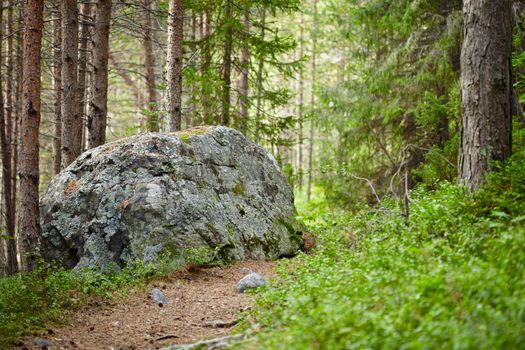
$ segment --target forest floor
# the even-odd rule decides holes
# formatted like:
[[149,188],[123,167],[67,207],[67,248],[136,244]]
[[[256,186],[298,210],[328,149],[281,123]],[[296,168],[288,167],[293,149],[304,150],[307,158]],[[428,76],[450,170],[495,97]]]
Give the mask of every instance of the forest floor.
[[[70,312],[67,316],[67,326],[48,329],[47,333],[38,337],[51,341],[56,346],[51,349],[159,349],[170,345],[191,343],[199,340],[217,337],[230,332],[243,312],[250,309],[254,296],[235,292],[236,283],[244,276],[239,269],[246,267],[270,279],[274,274],[274,262],[262,261],[244,261],[225,267],[203,268],[192,272],[181,269],[165,280],[152,282],[144,288],[128,291],[122,296],[109,301],[93,299],[80,309]],[[169,300],[169,304],[161,306],[151,299],[152,288],[159,288]],[[25,338],[17,349],[38,349],[33,344],[34,336]]]

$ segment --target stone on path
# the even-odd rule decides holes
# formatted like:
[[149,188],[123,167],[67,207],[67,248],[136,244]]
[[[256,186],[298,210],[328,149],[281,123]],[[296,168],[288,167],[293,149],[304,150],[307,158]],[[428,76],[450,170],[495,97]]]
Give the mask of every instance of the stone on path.
[[151,295],[153,300],[158,303],[165,305],[170,303],[170,302],[163,292],[156,288],[154,288]]
[[262,276],[257,273],[245,268],[240,271],[247,274],[236,284],[236,291],[243,294],[247,290],[252,289],[256,289],[264,285],[267,285],[268,283]]

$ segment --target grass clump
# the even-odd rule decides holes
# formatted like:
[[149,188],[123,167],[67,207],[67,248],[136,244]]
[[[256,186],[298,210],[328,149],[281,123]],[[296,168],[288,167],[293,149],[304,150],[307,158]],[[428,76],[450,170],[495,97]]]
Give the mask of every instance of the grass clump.
[[310,231],[317,232],[318,247],[316,254],[299,258],[280,264],[278,278],[271,287],[262,291],[252,319],[263,326],[258,340],[261,348],[268,349],[513,349],[523,348],[525,339],[525,211],[525,154],[514,156],[500,172],[491,175],[486,186],[473,195],[468,195],[461,187],[447,183],[438,184],[435,192],[419,188],[411,193],[411,214],[408,223],[404,221],[399,204],[393,200],[384,202],[382,208],[364,208],[356,214],[333,212],[318,205],[316,215],[305,215]]

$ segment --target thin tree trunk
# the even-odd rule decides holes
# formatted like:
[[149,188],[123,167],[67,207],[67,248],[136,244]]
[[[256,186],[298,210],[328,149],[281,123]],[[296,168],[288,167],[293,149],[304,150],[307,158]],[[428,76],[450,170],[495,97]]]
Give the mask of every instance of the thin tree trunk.
[[[240,111],[239,130],[244,134],[246,134],[247,126],[249,122],[249,118],[248,114],[249,110],[249,76],[250,54],[248,46],[248,40],[246,40],[242,49],[240,66],[241,74],[239,90],[240,104]],[[250,23],[249,12],[248,10],[244,12],[242,23],[243,21],[244,30],[248,39],[248,35],[249,37]]]
[[129,88],[135,99],[135,105],[138,109],[142,108],[141,102],[143,99],[141,95],[141,91],[135,82],[126,69],[121,66],[120,62],[117,61],[111,52],[109,55],[109,61],[115,70],[117,74],[121,77],[124,82]]
[[143,0],[143,4],[145,12],[143,18],[144,33],[143,34],[144,63],[146,72],[146,100],[148,112],[147,119],[147,130],[149,131],[156,132],[160,130],[160,125],[157,112],[157,94],[156,90],[155,67],[156,64],[153,46],[153,36],[151,14],[151,8],[152,0]]
[[13,0],[8,0],[7,27],[7,46],[6,65],[7,69],[6,74],[6,100],[5,121],[0,129],[4,135],[2,142],[3,181],[6,216],[5,215],[7,232],[12,238],[7,241],[7,268],[8,274],[12,275],[18,271],[17,254],[17,249],[15,236],[16,226],[16,203],[14,202],[13,191],[13,183],[14,176],[13,169],[13,90],[13,10],[14,4]]
[[463,5],[464,31],[464,39],[461,56],[462,132],[461,136],[460,169],[459,179],[472,191],[480,187],[483,182],[486,172],[491,171],[491,162],[496,161],[503,161],[511,155],[512,119],[512,101],[513,97],[511,68],[512,46],[512,0],[464,0]]
[[[9,182],[11,163],[10,156],[10,146],[7,140],[6,133],[6,113],[4,110],[3,84],[4,78],[2,74],[2,67],[0,64],[0,138],[1,146],[2,168],[2,190],[1,203],[2,209],[0,213],[3,217],[3,209],[6,209],[5,217],[6,221],[6,233],[10,235],[14,234],[10,230],[9,223],[10,215],[8,207],[10,202],[11,194],[11,185]],[[0,0],[0,38],[3,38],[3,7],[4,5],[3,0]],[[4,263],[5,252],[2,239],[0,242],[0,250],[2,254],[2,259],[0,263]],[[2,62],[2,58],[3,48],[2,49],[3,40],[0,40],[0,62]],[[7,245],[9,241],[13,239],[7,239]]]
[[83,150],[85,146],[84,141],[85,139],[84,134],[86,133],[87,95],[87,69],[89,57],[88,50],[90,35],[91,7],[89,2],[84,2],[80,4],[79,46],[78,71],[78,87],[79,109],[80,117],[82,122],[81,129],[81,150]]
[[63,123],[62,128],[62,154],[61,158],[62,164],[62,168],[65,168],[79,156],[81,152],[81,132],[82,122],[79,105],[78,90],[78,12],[76,0],[62,0],[61,6],[62,20],[62,73],[61,114]]
[[55,20],[53,23],[53,43],[52,47],[53,53],[52,59],[53,77],[54,105],[54,126],[53,149],[53,174],[56,175],[61,171],[61,165],[62,163],[61,158],[62,152],[61,148],[62,132],[61,103],[61,89],[62,83],[61,79],[62,69],[62,53],[61,49],[62,41],[62,24],[60,18],[60,4],[57,4],[58,9],[54,13]]
[[[303,161],[303,129],[304,107],[304,70],[302,66],[300,67],[299,74],[298,115],[298,150],[298,179],[297,177],[299,191],[303,190],[302,189],[303,183],[303,168],[304,170]],[[300,28],[299,59],[303,60],[304,52],[304,16],[301,11],[300,18]]]
[[109,38],[112,0],[99,0],[94,25],[93,45],[94,43],[93,54],[92,94],[92,97],[89,106],[89,117],[88,122],[89,136],[88,143],[90,148],[96,147],[105,143],[107,120],[107,103],[108,81]]
[[210,84],[207,83],[207,77],[210,69],[211,61],[211,50],[210,46],[211,28],[211,13],[210,9],[206,9],[205,14],[205,18],[202,19],[201,26],[202,57],[201,68],[202,83],[201,86],[203,120],[205,124],[212,124],[215,122],[212,117],[212,109],[210,101],[211,101]]
[[184,13],[182,0],[169,0],[168,39],[167,68],[167,94],[166,109],[168,120],[168,131],[173,132],[181,129],[181,118],[182,86],[183,40],[183,35]]
[[224,42],[223,67],[222,78],[222,101],[221,120],[221,124],[227,126],[230,124],[231,89],[231,81],[232,49],[233,31],[232,24],[229,22],[232,20],[233,10],[232,0],[226,0],[225,11],[225,18],[226,24]]
[[26,0],[24,10],[24,52],[26,53],[23,57],[22,102],[22,111],[20,125],[21,136],[19,161],[20,193],[20,204],[19,229],[22,245],[22,255],[25,259],[24,266],[25,270],[29,271],[35,268],[37,259],[36,252],[37,243],[40,236],[39,209],[39,194],[38,190],[39,180],[39,137],[40,109],[41,105],[40,96],[41,87],[40,83],[41,71],[40,60],[43,23],[43,0]]
[[306,200],[310,201],[311,196],[311,192],[313,173],[313,164],[314,132],[314,124],[313,119],[315,107],[315,94],[316,72],[316,61],[317,39],[318,22],[317,17],[317,0],[313,0],[313,20],[312,59],[311,63],[312,71],[311,94],[311,113],[309,125],[308,155],[308,170],[307,179]]
[[[263,74],[264,62],[262,58],[259,61],[257,73],[257,90],[258,88],[256,104],[255,129],[255,142],[260,142],[260,127],[262,108],[263,83]],[[266,15],[266,9],[263,7],[261,15],[261,23],[262,27],[261,32],[261,42],[264,42],[265,37]]]
[[[188,92],[189,98],[191,102],[191,107],[189,113],[186,113],[185,119],[186,129],[192,126],[196,117],[196,104],[194,96],[195,87],[195,83],[193,81],[188,87]],[[190,24],[189,39],[192,44],[192,50],[194,51],[196,50],[195,43],[196,39],[197,23],[197,18],[193,9],[192,14],[190,18]],[[196,65],[192,59],[191,65],[194,70]]]
[[[13,138],[13,188],[13,202],[16,210],[17,200],[17,179],[19,159],[20,123],[22,112],[22,92],[23,64],[24,40],[23,31],[24,33],[24,23],[23,19],[24,7],[24,3],[20,1],[18,8],[18,16],[17,20],[18,24],[18,28],[16,36],[17,47],[16,58],[17,63],[16,66],[16,84],[15,107],[14,129]],[[17,246],[21,249],[20,235],[17,236]],[[21,262],[20,260],[20,267],[22,268]]]

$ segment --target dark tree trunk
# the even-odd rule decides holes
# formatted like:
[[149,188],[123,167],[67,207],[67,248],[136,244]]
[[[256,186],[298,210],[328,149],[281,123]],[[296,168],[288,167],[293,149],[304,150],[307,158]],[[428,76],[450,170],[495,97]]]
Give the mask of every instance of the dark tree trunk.
[[54,126],[53,149],[53,174],[56,175],[61,171],[61,166],[62,162],[61,159],[62,151],[61,147],[62,133],[61,102],[61,87],[62,83],[61,79],[62,69],[62,53],[61,49],[62,41],[62,24],[60,18],[60,4],[57,4],[58,9],[54,13],[55,20],[53,23],[53,43],[52,47],[53,53],[52,58],[54,102]]
[[143,18],[144,33],[143,34],[144,64],[146,72],[146,98],[147,108],[149,112],[147,116],[147,130],[150,131],[155,132],[160,130],[160,128],[157,111],[157,98],[155,74],[155,56],[153,46],[153,36],[151,15],[152,5],[151,7],[152,0],[142,0],[145,12]]
[[[4,195],[6,227],[7,233],[12,238],[7,241],[7,272],[11,275],[18,271],[17,252],[15,234],[16,226],[16,205],[13,194],[14,190],[13,155],[13,56],[13,9],[14,5],[13,0],[8,0],[7,27],[7,33],[6,78],[6,101],[5,116],[2,110],[0,117],[0,129],[2,133],[2,175]],[[0,82],[0,92],[2,90]]]
[[183,40],[183,35],[184,13],[182,0],[169,0],[168,44],[167,63],[167,74],[166,78],[167,82],[166,110],[168,119],[168,131],[173,132],[181,129],[181,122],[182,86]]
[[221,124],[227,126],[230,124],[231,89],[231,69],[232,61],[231,57],[232,53],[233,28],[230,22],[232,20],[233,10],[232,0],[226,0],[225,11],[225,18],[226,24],[224,42],[223,67],[222,78],[222,101]]
[[79,31],[79,47],[78,70],[78,88],[79,108],[79,112],[82,123],[80,132],[81,144],[81,150],[85,149],[85,142],[84,144],[86,130],[87,98],[87,85],[89,53],[90,32],[90,22],[92,21],[91,14],[91,8],[90,3],[84,2],[80,4]]
[[7,242],[7,273],[12,274],[18,271],[18,265],[16,241],[15,237],[16,225],[16,205],[14,193],[16,189],[15,183],[16,179],[14,171],[14,141],[17,137],[14,133],[13,120],[13,64],[14,60],[13,53],[13,37],[14,33],[13,26],[13,20],[14,0],[8,0],[7,19],[7,51],[6,64],[7,68],[6,93],[5,137],[6,145],[6,150],[5,161],[9,163],[4,176],[4,187],[9,187],[9,194],[3,192],[6,199],[6,223],[8,234],[14,237]]
[[37,259],[36,248],[40,234],[39,211],[39,194],[38,190],[39,180],[39,137],[40,109],[41,105],[40,96],[41,87],[40,83],[41,71],[40,61],[43,20],[43,0],[26,0],[24,7],[24,52],[27,53],[23,56],[22,109],[20,124],[20,147],[19,166],[20,188],[20,204],[19,229],[22,246],[22,255],[25,260],[24,267],[27,272],[35,268]]
[[512,121],[511,111],[513,98],[511,72],[512,38],[512,0],[464,0],[463,5],[464,31],[464,39],[461,56],[462,133],[461,139],[460,170],[459,178],[471,191],[479,188],[483,181],[486,172],[491,170],[491,161],[503,161],[509,157],[511,153]]
[[96,147],[105,143],[107,120],[107,103],[108,81],[109,38],[111,14],[111,0],[99,0],[98,3],[94,25],[93,44],[93,63],[92,86],[92,96],[89,106],[89,115],[88,120],[89,138],[88,143],[90,148]]
[[81,132],[82,122],[79,103],[78,92],[78,11],[76,0],[62,0],[61,6],[62,20],[62,90],[61,95],[62,137],[61,143],[62,151],[61,162],[64,169],[79,156],[81,152]]

